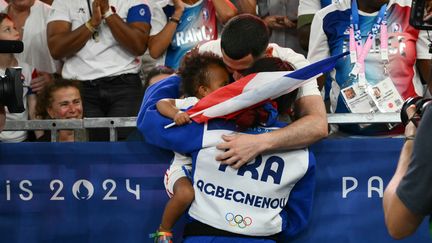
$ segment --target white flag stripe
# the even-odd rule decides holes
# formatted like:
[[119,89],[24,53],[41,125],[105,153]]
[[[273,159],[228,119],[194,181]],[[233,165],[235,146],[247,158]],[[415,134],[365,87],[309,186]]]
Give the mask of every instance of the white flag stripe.
[[250,84],[253,88],[248,88],[248,90],[232,98],[213,106],[205,109],[203,115],[207,117],[217,117],[232,113],[237,111],[251,106],[267,99],[273,99],[279,97],[284,94],[291,92],[305,83],[311,81],[315,79],[315,77],[307,80],[299,80],[287,77],[280,77],[275,80],[268,79],[266,82],[258,79],[257,74],[248,84],[248,85],[252,82],[257,84]]
[[243,89],[243,92],[245,92],[249,90],[254,89],[258,87],[261,87],[267,84],[268,83],[274,83],[275,81],[276,80],[292,72],[293,71],[284,71],[280,72],[265,72],[257,73],[254,78],[254,81],[256,78],[257,82],[252,82],[252,80],[248,83],[247,83]]

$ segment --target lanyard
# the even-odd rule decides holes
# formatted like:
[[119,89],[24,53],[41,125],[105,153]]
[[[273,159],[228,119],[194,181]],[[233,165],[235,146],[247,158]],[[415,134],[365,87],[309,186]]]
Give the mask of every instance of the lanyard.
[[89,12],[90,18],[92,17],[92,13],[90,0],[87,0],[87,4]]
[[386,17],[386,12],[387,4],[385,4],[381,7],[378,15],[371,29],[368,33],[366,41],[364,45],[362,45],[361,31],[359,27],[359,13],[357,4],[357,0],[352,0],[351,9],[351,22],[349,30],[349,43],[351,63],[355,64],[353,69],[350,75],[358,77],[360,87],[364,87],[366,85],[365,70],[365,60],[372,46],[374,40],[379,30],[381,33],[381,42],[380,46],[381,58],[385,64],[388,62],[388,37]]

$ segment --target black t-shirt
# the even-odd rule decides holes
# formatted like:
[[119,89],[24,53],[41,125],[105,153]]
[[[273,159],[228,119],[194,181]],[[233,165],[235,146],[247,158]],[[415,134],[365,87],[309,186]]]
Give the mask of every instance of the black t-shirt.
[[411,158],[411,162],[408,168],[407,174],[405,175],[397,189],[396,193],[408,209],[414,213],[422,215],[428,215],[432,213],[432,191],[431,187],[432,183],[432,105],[429,105],[425,110],[422,118],[416,133],[416,137],[414,143],[413,152]]

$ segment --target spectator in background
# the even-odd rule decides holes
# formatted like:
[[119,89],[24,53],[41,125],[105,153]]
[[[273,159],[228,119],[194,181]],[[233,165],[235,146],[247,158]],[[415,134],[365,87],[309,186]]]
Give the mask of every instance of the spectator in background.
[[[10,53],[0,53],[0,72],[1,76],[5,75],[6,68],[21,66],[22,70],[22,80],[24,88],[23,93],[23,102],[25,111],[21,113],[11,113],[6,109],[6,121],[25,121],[30,119],[34,119],[35,115],[36,96],[33,92],[30,86],[33,75],[36,71],[31,66],[15,58],[14,54]],[[3,13],[0,13],[0,40],[19,40],[20,36],[14,25],[14,24],[7,14]],[[0,142],[21,142],[26,141],[29,137],[27,131],[5,131],[0,134]]]
[[[298,17],[297,28],[298,38],[300,45],[307,54],[309,47],[310,29],[313,18],[315,13],[321,9],[329,5],[333,0],[299,0],[298,13]],[[326,87],[322,90],[322,94],[324,98],[327,112],[329,109],[330,104],[329,99],[329,94],[331,79],[327,72],[322,79],[327,79],[330,81],[326,82],[325,81]],[[339,1],[335,0],[333,1]]]
[[310,33],[311,29],[310,29],[313,18],[315,13],[321,9],[329,5],[333,1],[329,0],[299,0],[298,11],[298,19],[297,23],[298,33],[298,37],[300,45],[304,50],[304,51],[308,52]]
[[[401,108],[404,99],[415,96],[423,96],[424,90],[421,80],[429,74],[431,56],[428,52],[427,32],[414,29],[409,23],[411,1],[390,1],[386,0],[376,1],[359,0],[355,1],[347,0],[341,0],[321,10],[316,13],[312,23],[308,59],[312,62],[350,50],[351,54],[356,54],[356,56],[351,55],[339,60],[335,69],[331,72],[330,107],[331,112],[341,113],[396,112]],[[401,126],[395,128],[390,124],[365,124],[363,125],[340,125],[338,130],[349,134],[372,135],[379,135],[398,134],[403,131]],[[351,22],[350,17],[358,14],[359,30],[360,34],[350,34]],[[351,87],[358,95],[349,102],[341,96],[341,91]],[[382,93],[386,93],[387,99],[373,100],[373,87],[379,86]],[[365,44],[368,34],[372,29],[374,24],[375,36],[371,35],[372,46],[368,52]],[[357,46],[362,46],[362,52],[358,52]],[[385,16],[384,21],[379,23],[380,18]],[[320,79],[320,86],[322,87],[324,80]],[[357,38],[362,44],[357,45]]]
[[[137,0],[126,1],[120,0],[111,1],[105,0],[94,0],[90,5],[77,1],[57,0],[53,3],[47,29],[49,50],[55,59],[64,59],[62,74],[64,78],[82,81],[82,92],[85,117],[125,117],[136,116],[143,96],[143,86],[138,73],[141,65],[140,57],[147,49],[148,34],[150,30],[150,23],[151,13],[147,1]],[[89,131],[89,137],[91,141],[105,141],[109,139],[108,129],[95,129]],[[119,129],[119,140],[125,139],[131,130],[130,128]]]
[[[156,66],[149,70],[144,81],[144,91],[145,91],[152,85],[174,74],[176,72],[173,69],[165,66]],[[145,140],[141,133],[135,128],[134,129],[128,136],[126,140],[129,141],[145,141]]]
[[[58,79],[47,85],[37,97],[36,115],[38,119],[83,119],[83,109],[79,83],[78,81],[74,81],[61,79]],[[62,142],[72,142],[76,141],[76,136],[74,130],[58,130],[58,137],[57,141]],[[51,134],[49,131],[45,131],[43,135],[36,140],[38,141],[51,141]]]
[[167,77],[175,73],[175,72],[176,71],[171,68],[164,66],[156,66],[148,71],[146,78],[144,82],[144,90],[145,90],[150,86]]
[[[223,136],[224,142],[218,145],[218,149],[226,151],[217,157],[218,160],[235,168],[239,168],[262,152],[280,149],[293,149],[307,146],[327,136],[327,121],[325,109],[323,101],[315,81],[311,81],[299,88],[295,103],[295,112],[298,119],[280,130],[265,134],[254,135],[246,134],[227,136]],[[242,14],[233,18],[225,25],[220,39],[214,41],[210,41],[199,47],[200,52],[209,51],[213,52],[223,57],[224,62],[235,78],[241,76],[242,71],[252,66],[255,61],[263,56],[274,57],[278,57],[289,63],[295,68],[300,68],[309,64],[303,55],[299,54],[288,48],[283,48],[273,43],[269,43],[269,31],[265,23],[261,19],[256,16],[248,14]]]
[[[258,15],[264,20],[271,31],[270,42],[278,44],[279,46],[291,48],[296,52],[304,55],[306,52],[301,47],[298,38],[297,27],[297,13],[299,2],[299,0],[237,0],[237,2],[243,6],[243,9],[248,9],[249,13],[254,14],[257,8],[258,10]],[[250,5],[249,6],[245,8],[246,5]],[[246,2],[248,3],[241,3]]]
[[60,62],[53,59],[50,54],[48,49],[46,27],[48,15],[50,10],[50,6],[38,0],[10,0],[6,11],[14,22],[17,29],[20,33],[21,39],[24,44],[24,51],[16,56],[18,59],[31,65],[37,70],[37,76],[32,81],[31,85],[32,89],[35,93],[39,93],[46,84],[52,81],[52,74],[57,73],[60,69]]
[[217,39],[218,34],[217,27],[217,20],[224,23],[237,14],[237,10],[233,4],[228,0],[211,1],[207,0],[173,0],[173,4],[166,1],[153,2],[152,6],[151,35],[149,39],[149,52],[152,58],[158,58],[157,64],[167,66],[177,70],[183,55],[198,44],[207,41]]

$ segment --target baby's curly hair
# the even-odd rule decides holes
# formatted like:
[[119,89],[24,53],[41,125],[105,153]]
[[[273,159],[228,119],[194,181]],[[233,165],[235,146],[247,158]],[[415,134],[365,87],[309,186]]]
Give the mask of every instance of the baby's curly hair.
[[226,69],[225,65],[222,59],[215,54],[210,52],[199,53],[197,49],[193,49],[193,50],[186,54],[182,61],[178,71],[178,73],[182,79],[181,90],[186,97],[193,96],[197,96],[198,89],[199,85],[210,86],[208,68],[213,65],[216,65]]

